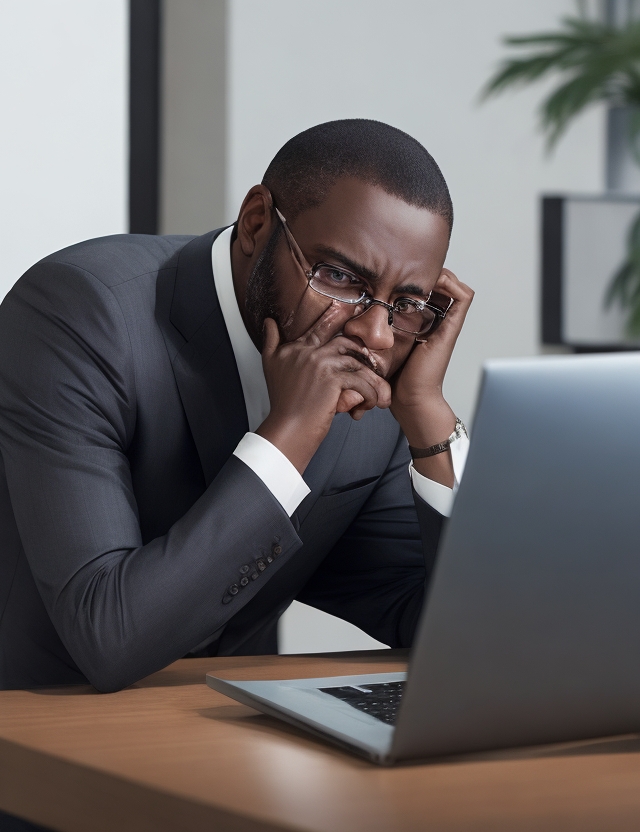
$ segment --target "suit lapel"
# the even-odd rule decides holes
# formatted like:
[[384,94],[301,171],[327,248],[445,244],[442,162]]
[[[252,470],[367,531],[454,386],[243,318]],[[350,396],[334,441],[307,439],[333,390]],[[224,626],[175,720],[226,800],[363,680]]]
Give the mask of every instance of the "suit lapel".
[[163,326],[173,364],[175,379],[208,486],[231,455],[240,439],[249,428],[241,385],[233,352],[216,293],[211,264],[211,245],[220,230],[192,239],[181,251],[175,274],[161,275],[158,288],[158,309],[160,319],[171,326]]

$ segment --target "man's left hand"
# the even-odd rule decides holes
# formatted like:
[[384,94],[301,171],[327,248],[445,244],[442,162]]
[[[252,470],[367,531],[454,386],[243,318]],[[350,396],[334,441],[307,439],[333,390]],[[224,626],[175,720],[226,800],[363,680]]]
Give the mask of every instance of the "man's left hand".
[[[474,295],[473,290],[462,282],[448,269],[444,268],[434,287],[434,291],[453,298],[453,303],[437,330],[422,343],[416,343],[408,359],[392,381],[392,396],[391,411],[401,426],[411,446],[425,448],[444,441],[454,430],[456,417],[443,396],[443,382],[452,353]],[[453,485],[453,472],[449,453],[418,460],[414,464],[417,470],[430,478],[449,486]]]

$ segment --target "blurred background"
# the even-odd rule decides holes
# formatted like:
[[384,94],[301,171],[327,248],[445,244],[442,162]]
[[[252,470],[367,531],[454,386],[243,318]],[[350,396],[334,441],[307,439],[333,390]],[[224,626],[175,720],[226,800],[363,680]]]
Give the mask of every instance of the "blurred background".
[[[33,262],[50,252],[89,237],[126,232],[197,234],[233,222],[247,188],[260,180],[269,161],[286,139],[314,124],[336,118],[363,117],[385,121],[413,135],[433,154],[450,186],[456,219],[447,265],[476,290],[476,298],[448,374],[446,394],[454,410],[470,425],[483,361],[487,359],[568,350],[568,346],[541,344],[541,194],[602,194],[607,187],[608,113],[606,104],[595,104],[574,120],[552,154],[546,153],[535,110],[550,86],[548,81],[480,102],[480,92],[505,55],[504,35],[558,28],[560,18],[577,12],[574,0],[190,0],[4,0],[0,5],[0,58],[4,130],[0,135],[2,167],[1,232],[4,265],[0,281],[1,296]],[[355,628],[297,604],[283,617],[281,652],[374,647],[375,643]],[[610,13],[615,4],[593,1],[586,10],[593,15]]]

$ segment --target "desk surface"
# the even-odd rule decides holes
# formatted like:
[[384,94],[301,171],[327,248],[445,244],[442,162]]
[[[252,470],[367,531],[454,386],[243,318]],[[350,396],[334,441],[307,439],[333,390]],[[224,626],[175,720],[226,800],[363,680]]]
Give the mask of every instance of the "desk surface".
[[633,736],[387,769],[379,768],[228,699],[205,686],[204,675],[209,669],[234,679],[316,676],[403,669],[406,655],[400,650],[326,656],[239,657],[183,660],[119,693],[102,695],[87,687],[0,692],[0,808],[67,832],[151,832],[205,830],[307,830],[317,832],[388,832],[392,830],[546,830],[637,830],[640,826],[640,736]]

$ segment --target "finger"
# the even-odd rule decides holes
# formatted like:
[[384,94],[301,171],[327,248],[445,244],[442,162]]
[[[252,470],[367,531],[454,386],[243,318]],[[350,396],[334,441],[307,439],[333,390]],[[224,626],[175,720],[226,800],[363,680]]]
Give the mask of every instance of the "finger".
[[345,379],[344,383],[343,392],[348,391],[361,397],[361,401],[356,401],[354,406],[359,405],[364,410],[370,410],[377,406],[378,398],[375,390],[365,379],[354,377],[349,381]]
[[[360,390],[359,383],[366,385],[367,389],[371,389],[375,397],[375,401],[373,405],[382,408],[390,407],[392,396],[391,386],[388,381],[377,374],[370,366],[365,364],[354,355],[346,353],[335,366],[337,370],[345,374],[342,381],[345,386]],[[358,382],[354,381],[357,376]]]
[[359,421],[364,415],[367,411],[361,407],[356,407],[349,412],[349,416],[356,421]]
[[332,300],[330,305],[322,313],[311,326],[298,340],[305,345],[319,347],[329,342],[339,328],[341,319],[344,314],[343,304],[340,304],[338,301]]
[[473,290],[457,278],[454,273],[447,269],[443,269],[434,287],[434,291],[449,296],[453,301],[443,321],[431,338],[427,338],[427,341],[442,343],[449,341],[452,348],[460,332],[474,296]]
[[336,335],[331,341],[328,349],[336,349],[340,355],[354,355],[364,366],[369,368],[375,372],[378,368],[375,360],[369,349],[361,343],[343,335]]
[[345,335],[338,335],[333,337],[329,343],[322,348],[326,351],[336,350],[341,355],[349,355],[353,356],[362,363],[363,367],[372,370],[380,379],[384,380],[383,368],[372,351],[367,348],[359,339],[355,340]]
[[341,391],[336,408],[336,412],[342,413],[351,411],[359,405],[364,402],[364,397],[356,391],[351,389]]
[[386,408],[391,405],[390,387],[388,396],[385,388],[381,389],[376,383],[377,377],[373,376],[365,371],[355,371],[348,371],[343,374],[340,380],[343,390],[351,390],[361,395],[363,399],[359,404],[363,411],[369,410],[375,407]]
[[456,302],[468,308],[474,297],[474,293],[472,289],[457,278],[455,274],[447,269],[443,269],[434,287],[434,291],[443,293],[452,298]]
[[263,346],[262,353],[263,359],[267,359],[273,356],[280,343],[280,335],[277,323],[273,318],[266,318],[263,325]]
[[354,421],[359,421],[365,414],[368,408],[362,405],[358,405],[350,410],[349,414]]

